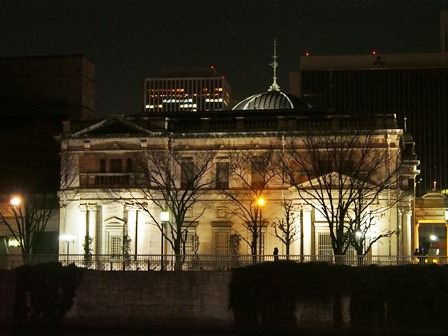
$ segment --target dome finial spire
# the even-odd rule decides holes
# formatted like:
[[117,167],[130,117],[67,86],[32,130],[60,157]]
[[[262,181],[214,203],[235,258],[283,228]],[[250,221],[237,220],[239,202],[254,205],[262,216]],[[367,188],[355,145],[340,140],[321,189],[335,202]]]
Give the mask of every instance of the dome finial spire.
[[280,91],[280,88],[278,84],[277,83],[277,67],[280,65],[277,63],[276,46],[276,39],[274,39],[274,50],[273,61],[270,65],[273,69],[273,82],[271,86],[269,87],[268,91]]

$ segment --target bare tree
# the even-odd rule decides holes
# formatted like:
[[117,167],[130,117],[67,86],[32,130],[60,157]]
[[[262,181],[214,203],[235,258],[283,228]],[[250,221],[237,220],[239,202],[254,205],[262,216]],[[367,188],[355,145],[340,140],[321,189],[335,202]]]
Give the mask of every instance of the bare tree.
[[[64,190],[75,178],[75,168],[72,156],[66,153],[58,154],[58,143],[53,136],[53,131],[47,124],[37,124],[32,127],[34,133],[30,132],[24,140],[23,136],[6,139],[5,147],[11,146],[8,151],[2,150],[3,159],[10,159],[20,165],[16,166],[16,173],[10,172],[1,177],[12,176],[10,180],[2,180],[2,189],[8,191],[1,196],[0,225],[4,226],[18,243],[23,256],[26,256],[36,252],[47,228],[48,223],[56,216],[61,206],[66,206],[66,201],[59,202],[58,187]],[[59,192],[63,199],[63,192]]]
[[[291,138],[286,142],[287,152],[283,167],[285,171],[304,203],[313,207],[327,220],[334,256],[344,255],[349,247],[353,245],[353,239],[361,223],[365,223],[360,217],[370,206],[386,196],[381,211],[391,208],[398,201],[398,173],[400,168],[399,155],[392,155],[386,138],[369,130],[361,131],[318,132],[308,136]],[[370,240],[374,242],[391,234],[390,232],[385,235],[381,234]],[[358,214],[353,217],[354,209]]]
[[[117,190],[110,190],[115,199],[136,204],[143,212],[149,216],[160,231],[165,240],[170,244],[176,256],[183,255],[189,227],[203,215],[206,206],[200,208],[201,198],[206,192],[215,187],[216,176],[215,169],[215,152],[204,150],[176,150],[173,145],[168,149],[153,149],[140,153],[134,157],[133,171],[137,177],[132,185],[124,194]],[[160,217],[161,211],[169,211],[171,217],[169,221],[162,221]],[[192,217],[187,221],[185,219],[190,213]]]
[[370,197],[368,190],[372,188],[367,185],[362,189],[358,189],[358,194],[354,197],[353,206],[348,216],[349,225],[348,226],[348,235],[350,244],[356,251],[358,258],[358,265],[362,265],[364,260],[363,256],[365,256],[376,242],[383,238],[389,238],[396,232],[388,229],[383,229],[379,232],[377,221],[384,216],[384,214],[390,207],[391,202],[385,201],[372,203],[378,198]]
[[30,255],[35,247],[40,243],[44,232],[50,219],[59,209],[59,205],[58,198],[56,193],[30,193],[22,192],[20,195],[14,196],[10,199],[3,199],[3,211],[0,212],[0,224],[6,226],[14,238],[19,244],[23,256]]
[[281,205],[283,217],[277,219],[274,225],[274,232],[276,237],[284,244],[287,258],[290,254],[290,248],[293,243],[297,241],[300,230],[296,222],[300,215],[298,211],[298,205],[294,204],[294,200],[283,199]]
[[275,166],[275,156],[273,150],[259,152],[242,150],[243,151],[236,150],[229,153],[230,171],[232,186],[221,190],[222,194],[231,201],[229,212],[240,219],[243,227],[248,231],[249,235],[246,236],[240,232],[236,232],[249,246],[255,262],[257,255],[261,254],[262,242],[260,242],[264,229],[267,225],[267,221],[263,219],[263,212],[264,198],[269,184],[277,175],[278,170]]

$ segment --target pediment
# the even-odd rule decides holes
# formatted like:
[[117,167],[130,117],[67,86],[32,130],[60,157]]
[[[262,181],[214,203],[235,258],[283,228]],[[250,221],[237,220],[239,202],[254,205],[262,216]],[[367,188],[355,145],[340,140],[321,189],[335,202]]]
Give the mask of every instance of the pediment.
[[125,222],[123,219],[116,216],[113,216],[106,219],[105,218],[104,224],[109,227],[114,226],[122,226],[126,223]]
[[349,186],[359,181],[359,184],[365,186],[370,184],[360,180],[354,178],[344,174],[340,174],[336,172],[333,172],[326,174],[312,179],[308,181],[302,182],[301,187],[305,188],[314,187],[315,188],[320,185],[319,181],[321,181],[325,178],[326,179],[331,180],[332,185],[336,186],[334,187],[339,187],[339,181],[343,181],[345,185]]
[[121,135],[125,136],[128,135],[151,134],[152,132],[146,129],[135,124],[118,117],[110,117],[86,128],[76,133],[77,136],[82,135]]

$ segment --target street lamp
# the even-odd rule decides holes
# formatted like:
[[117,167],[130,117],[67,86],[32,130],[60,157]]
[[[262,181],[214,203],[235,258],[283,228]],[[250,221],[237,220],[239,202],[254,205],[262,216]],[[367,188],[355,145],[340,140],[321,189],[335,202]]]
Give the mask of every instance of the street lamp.
[[14,206],[18,206],[20,205],[22,201],[20,197],[18,196],[13,196],[10,200],[10,204]]
[[62,242],[67,244],[66,249],[66,262],[68,266],[69,260],[69,249],[70,243],[74,242],[76,236],[69,234],[64,234],[60,236],[60,239]]
[[258,208],[260,224],[259,229],[260,234],[259,237],[259,253],[261,259],[262,243],[262,223],[263,225],[262,218],[262,205],[263,207],[265,203],[265,199],[263,197],[259,197],[257,200],[257,208]]
[[161,225],[161,271],[165,270],[164,269],[164,229],[165,223],[169,222],[169,212],[165,210],[163,210],[160,215]]

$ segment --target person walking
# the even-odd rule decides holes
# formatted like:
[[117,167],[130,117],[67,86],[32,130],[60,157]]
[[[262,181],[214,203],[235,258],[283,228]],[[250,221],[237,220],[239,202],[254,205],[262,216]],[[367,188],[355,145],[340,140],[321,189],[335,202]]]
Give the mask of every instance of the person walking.
[[279,248],[275,247],[273,253],[274,257],[274,261],[278,261],[279,260],[278,253],[278,249]]

